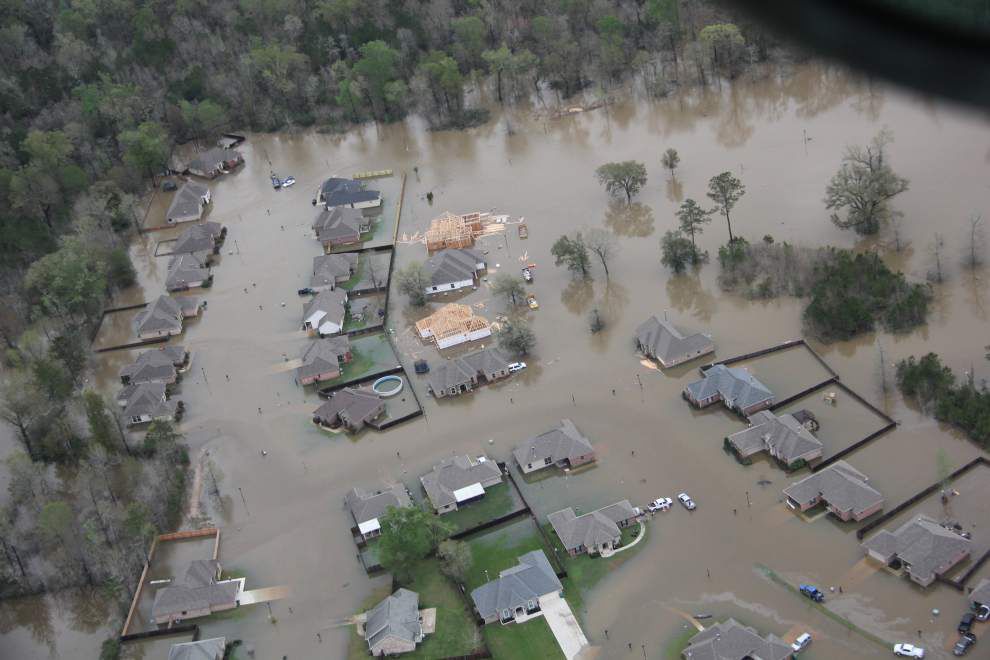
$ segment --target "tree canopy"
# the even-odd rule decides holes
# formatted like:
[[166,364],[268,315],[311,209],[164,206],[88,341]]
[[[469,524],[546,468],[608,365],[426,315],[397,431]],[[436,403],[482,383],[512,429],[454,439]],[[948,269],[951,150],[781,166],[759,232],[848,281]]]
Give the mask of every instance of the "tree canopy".
[[577,232],[574,237],[562,236],[552,245],[551,252],[557,266],[564,265],[574,274],[584,278],[588,278],[590,267],[590,259],[588,249],[580,232]]
[[385,514],[380,517],[381,537],[378,542],[379,548],[379,559],[383,567],[401,579],[406,576],[413,565],[430,554],[453,530],[453,526],[435,515],[417,507],[389,507]]
[[883,222],[891,219],[893,212],[889,205],[890,200],[909,188],[908,180],[895,174],[890,165],[887,148],[893,139],[892,133],[885,129],[880,131],[866,147],[849,147],[844,154],[840,168],[827,185],[824,201],[827,209],[833,211],[831,219],[839,228],[850,229],[861,235],[877,234]]
[[745,193],[745,185],[730,172],[723,172],[710,179],[707,195],[716,205],[713,211],[724,216],[726,220],[730,242],[734,239],[730,217],[732,209]]
[[645,184],[647,179],[646,165],[635,161],[624,161],[607,163],[597,168],[596,175],[600,183],[604,185],[609,194],[615,196],[624,192],[627,202],[630,202],[633,195],[637,194]]

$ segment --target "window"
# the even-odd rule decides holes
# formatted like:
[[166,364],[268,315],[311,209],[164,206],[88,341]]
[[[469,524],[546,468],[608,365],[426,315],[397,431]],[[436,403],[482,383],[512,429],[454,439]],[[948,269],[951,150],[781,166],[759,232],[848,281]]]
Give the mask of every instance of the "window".
[[453,284],[450,284],[450,289],[454,289],[455,288],[455,284],[451,283]]
[[133,422],[132,423],[136,424],[142,422],[141,417],[137,416],[132,416],[131,421]]

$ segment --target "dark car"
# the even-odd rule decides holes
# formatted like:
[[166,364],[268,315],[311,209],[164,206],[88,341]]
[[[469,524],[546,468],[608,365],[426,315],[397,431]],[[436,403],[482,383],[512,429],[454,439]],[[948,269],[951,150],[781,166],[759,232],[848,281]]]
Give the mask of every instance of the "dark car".
[[168,180],[162,183],[162,190],[167,192],[171,192],[177,190],[177,185],[174,181]]
[[315,290],[309,287],[298,289],[297,294],[300,296],[308,295],[316,293],[315,292]]
[[958,656],[962,656],[968,653],[969,649],[976,643],[976,637],[971,633],[964,633],[959,639],[953,648],[953,655]]
[[803,584],[798,587],[801,593],[812,600],[819,603],[823,602],[825,598],[824,593],[816,587],[812,585]]
[[967,612],[962,617],[957,627],[957,631],[961,634],[965,634],[970,632],[973,626],[976,616],[974,612]]

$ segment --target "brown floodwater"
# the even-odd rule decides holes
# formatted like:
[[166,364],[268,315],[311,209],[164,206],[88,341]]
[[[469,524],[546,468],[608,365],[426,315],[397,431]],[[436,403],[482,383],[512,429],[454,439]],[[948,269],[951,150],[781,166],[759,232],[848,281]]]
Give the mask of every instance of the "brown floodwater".
[[[531,108],[513,108],[471,131],[430,133],[419,120],[355,130],[344,135],[251,135],[242,147],[246,167],[215,182],[211,219],[228,225],[229,233],[205,311],[179,339],[195,353],[180,390],[189,411],[182,424],[195,458],[205,449],[216,467],[223,507],[203,495],[205,513],[224,530],[219,559],[247,577],[246,589],[286,584],[292,595],[271,605],[276,624],[261,605],[203,624],[203,635],[244,639],[260,658],[342,658],[350,632],[336,624],[388,578],[368,579],[358,564],[341,498],[349,488],[388,479],[411,480],[450,453],[483,451],[504,460],[513,445],[569,416],[595,442],[600,464],[583,474],[542,480],[526,487],[539,516],[572,504],[585,511],[626,497],[638,504],[687,490],[699,504],[694,514],[678,508],[652,521],[645,547],[586,596],[585,632],[604,657],[628,657],[627,643],[655,658],[686,623],[681,612],[730,616],[781,636],[811,630],[817,639],[802,658],[882,658],[891,652],[840,625],[770,580],[756,566],[766,565],[788,580],[844,588],[830,596],[830,607],[882,639],[919,641],[936,657],[947,657],[965,597],[939,584],[925,592],[864,562],[852,529],[826,519],[804,522],[782,506],[780,491],[793,479],[764,460],[742,467],[722,450],[722,438],[743,425],[721,409],[691,410],[679,395],[698,365],[661,372],[645,367],[632,349],[632,331],[647,316],[666,311],[674,323],[712,333],[723,358],[801,336],[801,300],[748,301],[719,291],[714,265],[674,278],[659,264],[658,238],[675,224],[676,201],[688,196],[703,201],[708,177],[727,169],[742,177],[748,191],[733,213],[733,231],[754,241],[768,235],[797,244],[871,248],[890,240],[860,241],[830,224],[821,196],[846,144],[862,144],[885,125],[897,136],[889,151],[896,170],[911,180],[911,189],[897,199],[908,249],[884,257],[916,279],[925,277],[933,232],[944,233],[949,268],[928,326],[902,336],[881,333],[817,348],[845,382],[899,420],[899,427],[846,458],[896,503],[935,480],[940,449],[957,466],[979,454],[973,445],[880,387],[878,343],[889,364],[908,355],[936,351],[958,372],[974,367],[977,379],[990,376],[983,349],[990,339],[984,271],[969,274],[959,267],[968,215],[990,213],[986,199],[990,127],[983,116],[853,78],[837,68],[811,63],[793,70],[708,91],[690,90],[659,102],[631,98],[612,107],[555,121],[536,119]],[[530,238],[520,241],[514,228],[481,240],[493,273],[533,263],[539,310],[527,313],[539,342],[527,371],[505,383],[438,404],[413,377],[427,415],[381,434],[368,432],[353,440],[321,433],[308,421],[319,400],[293,385],[291,372],[280,367],[305,345],[296,290],[306,284],[318,245],[310,234],[312,192],[325,176],[388,168],[409,173],[399,235],[413,236],[441,211],[491,210],[527,220]],[[82,623],[69,595],[0,603],[0,656],[22,658],[93,658],[107,628]],[[561,233],[599,226],[615,231],[620,248],[607,282],[597,266],[593,283],[575,282],[552,262],[550,246]],[[593,174],[601,162],[628,159],[645,161],[651,179],[632,206],[610,203]],[[167,259],[154,256],[158,233],[149,233],[132,246],[140,283],[121,303],[153,298],[161,290]],[[438,360],[436,349],[418,342],[409,324],[418,317],[398,294],[391,296],[388,325],[407,368],[415,357]],[[842,443],[877,423],[841,396],[833,415],[823,408],[823,438]],[[821,380],[813,362],[775,358],[749,366],[786,390]],[[505,310],[485,286],[461,299],[492,320]],[[98,357],[96,383],[111,388],[129,353]],[[712,256],[728,236],[718,217],[698,239]],[[658,160],[666,147],[678,148],[683,161],[672,183]],[[404,242],[397,247],[396,267],[426,256],[423,244]],[[298,179],[294,189],[272,191],[269,170]],[[599,309],[608,327],[594,337],[588,331],[589,310]],[[398,176],[381,183],[394,214]],[[151,220],[168,206],[167,196],[155,200]]]

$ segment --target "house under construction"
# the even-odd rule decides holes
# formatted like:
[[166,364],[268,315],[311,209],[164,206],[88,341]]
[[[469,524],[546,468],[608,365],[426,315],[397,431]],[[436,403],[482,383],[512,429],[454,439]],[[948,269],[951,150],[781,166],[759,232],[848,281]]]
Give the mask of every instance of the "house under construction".
[[456,304],[449,304],[442,307],[434,313],[416,323],[417,332],[421,339],[434,341],[439,349],[444,349],[459,344],[491,336],[491,325],[485,318],[474,315],[472,308],[466,305]]
[[467,248],[473,246],[475,237],[482,233],[484,221],[490,217],[489,213],[476,212],[460,215],[445,211],[441,216],[432,220],[430,228],[425,234],[428,251],[433,251],[448,248]]

